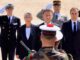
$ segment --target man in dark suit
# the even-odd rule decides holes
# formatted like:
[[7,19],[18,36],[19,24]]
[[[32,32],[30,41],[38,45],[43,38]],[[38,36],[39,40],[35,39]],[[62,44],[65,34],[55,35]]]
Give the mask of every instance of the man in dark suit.
[[16,57],[22,60],[27,54],[28,56],[28,52],[25,47],[23,47],[20,43],[20,41],[23,41],[26,45],[27,46],[32,50],[34,50],[38,51],[40,47],[39,43],[40,45],[40,41],[38,39],[37,41],[37,36],[36,32],[37,34],[36,29],[36,25],[35,27],[32,23],[31,25],[32,17],[31,13],[26,13],[24,17],[25,23],[25,25],[21,26],[19,30],[18,41],[17,47],[17,51],[16,55],[17,53]]
[[80,22],[78,21],[78,17],[79,13],[78,15],[78,9],[76,8],[71,8],[70,12],[71,18],[68,22],[64,23],[62,27],[62,32],[64,36],[63,40],[62,41],[62,48],[66,50],[65,51],[68,53],[71,53],[73,55],[74,59],[75,60],[80,60],[80,45],[79,47],[80,43]]
[[1,34],[1,48],[2,56],[2,60],[7,60],[7,55],[9,60],[14,60],[14,56],[16,44],[17,38],[16,31],[17,33],[19,26],[20,28],[20,19],[14,16],[13,16],[12,12],[13,14],[13,10],[14,8],[12,4],[8,4],[6,7],[6,9],[7,15],[1,16],[0,20]]

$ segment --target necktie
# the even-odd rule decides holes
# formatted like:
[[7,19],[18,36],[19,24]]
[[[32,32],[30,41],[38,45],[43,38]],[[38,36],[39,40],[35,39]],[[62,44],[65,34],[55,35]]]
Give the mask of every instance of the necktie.
[[76,22],[74,22],[74,32],[76,32]]
[[58,19],[58,15],[55,16],[56,20]]
[[10,15],[8,18],[10,24]]

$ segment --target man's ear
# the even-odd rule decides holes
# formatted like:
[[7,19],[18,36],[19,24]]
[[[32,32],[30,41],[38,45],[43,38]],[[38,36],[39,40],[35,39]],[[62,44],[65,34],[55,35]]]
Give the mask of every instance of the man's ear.
[[80,9],[79,11],[79,18],[80,16]]
[[41,41],[43,40],[43,37],[42,33],[40,37]]
[[57,39],[56,37],[55,37],[52,39],[55,40],[56,43]]
[[42,35],[40,35],[40,39],[42,42]]

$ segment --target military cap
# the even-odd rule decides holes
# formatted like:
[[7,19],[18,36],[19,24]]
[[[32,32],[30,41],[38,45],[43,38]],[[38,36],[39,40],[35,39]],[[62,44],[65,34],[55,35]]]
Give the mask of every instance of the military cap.
[[53,24],[50,24],[46,25],[42,25],[39,27],[41,30],[42,34],[51,36],[55,36],[56,37],[58,41],[62,39],[63,37],[63,35],[60,30],[61,30],[59,27]]
[[60,6],[61,5],[61,1],[59,0],[54,0],[53,2],[53,6],[57,6],[56,5]]
[[8,9],[10,9],[8,8],[14,9],[14,6],[11,4],[7,4],[5,8]]

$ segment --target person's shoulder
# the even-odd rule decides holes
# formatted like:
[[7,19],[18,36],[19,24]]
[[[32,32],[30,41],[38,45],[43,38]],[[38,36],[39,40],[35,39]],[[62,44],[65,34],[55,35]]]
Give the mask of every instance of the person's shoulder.
[[20,20],[20,18],[15,16],[13,16],[16,20]]
[[34,28],[35,31],[38,27],[37,25],[31,24],[31,27]]
[[1,15],[0,18],[1,21],[4,21],[6,19],[7,15]]
[[25,24],[21,26],[19,27],[22,28],[26,27],[26,24]]
[[45,25],[44,24],[44,23],[42,23],[37,26]]
[[8,16],[6,15],[2,15],[1,17],[0,15],[1,18],[6,17]]
[[67,16],[61,13],[60,12],[60,16],[63,17],[67,17]]
[[63,23],[64,24],[70,23],[71,22],[70,18],[69,20]]
[[23,31],[26,27],[25,23],[23,26],[22,24],[19,28],[19,31]]
[[80,20],[78,20],[79,25],[80,24]]
[[67,20],[69,21],[64,22],[62,26],[68,26],[70,24],[71,20]]

